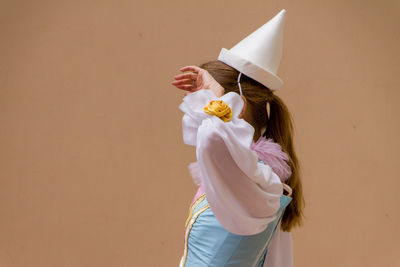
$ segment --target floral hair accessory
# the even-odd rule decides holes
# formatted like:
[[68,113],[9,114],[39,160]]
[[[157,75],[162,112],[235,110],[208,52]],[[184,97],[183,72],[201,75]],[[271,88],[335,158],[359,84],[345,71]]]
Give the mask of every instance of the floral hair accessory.
[[210,115],[214,115],[218,117],[225,122],[227,122],[232,119],[233,114],[232,110],[227,103],[221,100],[214,100],[209,102],[209,104],[204,107],[204,112]]

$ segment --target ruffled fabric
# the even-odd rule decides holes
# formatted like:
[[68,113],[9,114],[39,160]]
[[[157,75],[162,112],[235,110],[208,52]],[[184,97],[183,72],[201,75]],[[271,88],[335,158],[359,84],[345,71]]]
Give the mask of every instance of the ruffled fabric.
[[255,144],[254,141],[251,145],[251,149],[252,149],[257,153],[259,160],[263,161],[263,162],[271,167],[276,174],[280,177],[281,181],[286,181],[292,174],[290,166],[288,165],[289,159],[288,155],[284,152],[279,144],[274,142],[273,139],[269,138],[268,139],[262,136],[258,140]]
[[204,112],[204,108],[210,101],[215,100],[221,100],[228,104],[231,109],[233,114],[231,120],[225,123],[230,123],[234,122],[239,119],[238,117],[242,110],[244,105],[244,103],[242,99],[237,93],[231,92],[228,93],[219,98],[210,90],[206,89],[202,89],[188,95],[183,98],[183,103],[181,103],[179,107],[185,114],[182,119],[183,139],[185,144],[193,146],[196,146],[198,129],[204,119],[211,118],[214,116]]

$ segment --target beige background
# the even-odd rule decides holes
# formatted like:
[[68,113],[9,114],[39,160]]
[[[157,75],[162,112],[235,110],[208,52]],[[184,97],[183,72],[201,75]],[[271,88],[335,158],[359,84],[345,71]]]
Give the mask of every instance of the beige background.
[[398,191],[400,172],[399,78],[400,72],[400,6],[399,1],[308,0],[304,1],[104,1],[97,0],[63,1],[2,1],[0,5],[0,267],[55,266],[177,266],[183,251],[184,223],[195,188],[188,174],[187,165],[195,159],[194,148],[183,145],[181,129],[181,112],[177,109],[183,93],[169,84],[180,67],[216,59],[222,46],[229,49],[248,34],[263,24],[284,7],[287,11],[284,48],[279,74],[285,85],[277,92],[289,106],[296,123],[295,144],[302,166],[307,219],[303,227],[293,231],[295,267],[324,266],[399,266],[400,234],[399,198]]

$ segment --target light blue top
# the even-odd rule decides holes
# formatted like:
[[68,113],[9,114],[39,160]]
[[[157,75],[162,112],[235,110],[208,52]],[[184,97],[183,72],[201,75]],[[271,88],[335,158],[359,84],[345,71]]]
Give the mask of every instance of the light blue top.
[[285,209],[292,199],[291,197],[283,195],[280,198],[280,207],[277,212],[277,216],[275,220],[268,224],[267,228],[260,233],[253,235],[237,235],[229,232],[220,224],[207,204],[208,202],[206,197],[194,208],[192,215],[203,208],[205,208],[198,216],[195,221],[191,226],[188,238],[187,253],[183,266],[188,267],[234,266],[243,267],[258,267],[263,265],[272,238],[283,215]]

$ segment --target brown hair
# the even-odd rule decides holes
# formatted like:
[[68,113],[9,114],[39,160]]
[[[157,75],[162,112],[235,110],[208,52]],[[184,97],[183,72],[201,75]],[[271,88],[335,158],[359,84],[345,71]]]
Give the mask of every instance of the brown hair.
[[[247,105],[248,109],[244,118],[255,128],[254,141],[256,142],[260,136],[260,133],[263,128],[267,128],[262,135],[268,138],[272,138],[275,142],[279,143],[283,150],[289,157],[289,165],[291,168],[292,174],[286,182],[292,189],[292,200],[285,210],[282,220],[281,229],[288,232],[295,226],[302,225],[304,201],[300,176],[300,166],[295,151],[293,141],[293,136],[294,130],[292,117],[284,102],[268,88],[262,84],[250,78],[242,73],[240,81],[243,94],[247,101]],[[239,93],[239,88],[237,82],[239,71],[220,61],[216,60],[214,61],[209,61],[200,65],[199,67],[207,70],[220,85],[225,88],[225,93],[230,92],[234,92]],[[270,113],[268,118],[267,103],[270,105]]]

